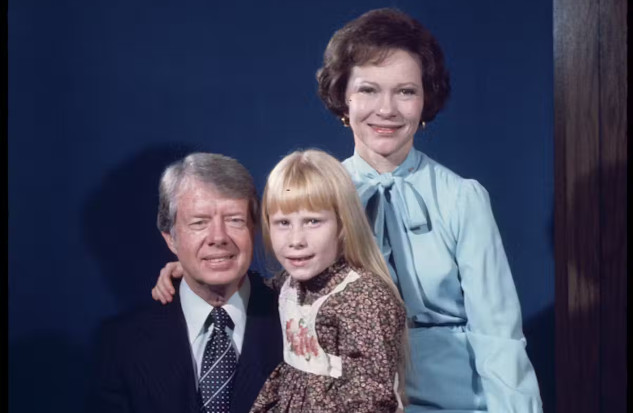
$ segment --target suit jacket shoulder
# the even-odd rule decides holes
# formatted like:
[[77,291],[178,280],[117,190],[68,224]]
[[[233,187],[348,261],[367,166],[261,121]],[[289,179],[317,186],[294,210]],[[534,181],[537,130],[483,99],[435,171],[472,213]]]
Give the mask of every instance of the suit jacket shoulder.
[[[187,336],[187,329],[178,293],[172,303],[164,306],[159,303],[154,303],[141,309],[111,318],[103,323],[97,340],[95,386],[89,404],[89,411],[102,413],[135,412],[146,413],[199,412],[199,404],[193,367],[193,358]],[[264,285],[262,278],[257,273],[249,273],[251,292],[247,308],[247,318],[243,345],[236,372],[231,409],[233,413],[247,413],[268,376],[282,360],[282,337],[278,313],[277,297],[274,291]]]
[[265,285],[260,275],[254,272],[249,272],[249,279],[251,283],[251,292],[247,309],[247,320],[242,352],[239,359],[237,372],[235,378],[231,409],[233,413],[247,413],[250,409],[264,383],[272,371],[282,360],[282,336],[278,311],[277,294]]
[[112,318],[103,323],[99,333],[97,342],[95,380],[95,387],[89,411],[102,412],[198,412],[198,406],[192,358],[187,335],[186,325],[177,293],[174,302],[166,306],[156,303],[142,309]]

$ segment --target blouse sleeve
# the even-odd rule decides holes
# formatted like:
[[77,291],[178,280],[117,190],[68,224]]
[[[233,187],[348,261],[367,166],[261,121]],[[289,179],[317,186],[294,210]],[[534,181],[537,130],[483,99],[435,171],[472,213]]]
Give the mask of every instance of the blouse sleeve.
[[542,413],[542,406],[535,372],[526,352],[526,344],[521,325],[521,309],[508,262],[490,204],[488,193],[476,180],[465,180],[458,198],[456,219],[452,226],[457,239],[456,254],[464,297],[464,304],[468,322],[466,332],[475,357],[475,366],[481,377],[489,413]]
[[358,299],[350,300],[344,305],[345,309],[339,320],[339,355],[342,360],[342,376],[339,382],[338,394],[340,399],[341,411],[362,413],[395,412],[399,402],[394,389],[394,382],[398,368],[398,357],[406,319],[404,308],[397,303],[389,290],[373,285],[366,289]]

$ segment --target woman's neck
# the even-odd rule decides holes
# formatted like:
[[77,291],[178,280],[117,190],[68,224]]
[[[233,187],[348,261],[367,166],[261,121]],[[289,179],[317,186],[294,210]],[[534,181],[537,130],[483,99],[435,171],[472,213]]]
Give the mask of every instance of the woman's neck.
[[366,162],[380,174],[393,172],[396,168],[404,162],[408,155],[412,147],[403,148],[399,151],[388,155],[381,155],[375,152],[367,150],[367,148],[357,144],[355,149],[362,159]]

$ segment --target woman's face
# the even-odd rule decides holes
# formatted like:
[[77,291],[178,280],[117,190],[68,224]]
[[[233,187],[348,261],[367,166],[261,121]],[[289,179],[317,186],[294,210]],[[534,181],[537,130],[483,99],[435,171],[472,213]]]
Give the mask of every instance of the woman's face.
[[392,170],[404,161],[413,144],[414,135],[419,126],[423,105],[422,68],[417,57],[406,51],[397,49],[379,64],[370,64],[352,67],[346,90],[346,100],[348,104],[348,113],[350,124],[354,134],[355,146],[361,157],[380,172],[387,172],[384,166]]

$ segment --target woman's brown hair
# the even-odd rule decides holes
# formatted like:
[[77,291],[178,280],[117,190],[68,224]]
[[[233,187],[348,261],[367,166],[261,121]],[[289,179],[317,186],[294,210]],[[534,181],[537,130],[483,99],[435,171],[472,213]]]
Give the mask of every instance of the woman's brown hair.
[[422,68],[422,83],[424,95],[424,105],[420,121],[430,122],[443,107],[450,93],[449,75],[445,65],[442,50],[433,35],[419,22],[401,11],[389,8],[384,8],[370,11],[351,21],[334,33],[325,50],[323,65],[317,72],[318,92],[328,109],[338,117],[345,116],[348,110],[345,100],[345,92],[352,67],[371,63],[376,64],[381,62],[395,50],[405,50],[418,58]]

